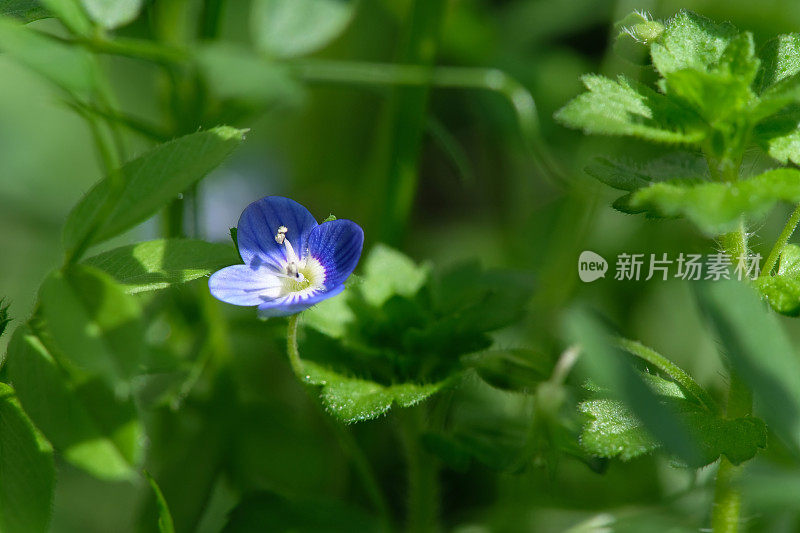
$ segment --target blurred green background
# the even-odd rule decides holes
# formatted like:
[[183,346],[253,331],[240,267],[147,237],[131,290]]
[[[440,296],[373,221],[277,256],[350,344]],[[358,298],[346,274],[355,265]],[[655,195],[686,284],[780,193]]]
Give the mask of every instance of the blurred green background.
[[[496,93],[477,89],[431,89],[428,100],[411,89],[342,83],[309,83],[277,92],[265,85],[268,104],[254,112],[226,117],[232,126],[251,128],[246,142],[224,166],[202,182],[194,206],[186,206],[186,232],[208,240],[225,241],[245,205],[265,195],[286,195],[303,203],[320,221],[330,213],[359,222],[365,228],[366,248],[385,240],[419,261],[430,260],[438,267],[466,258],[534,274],[537,288],[524,323],[499,335],[499,344],[532,346],[556,356],[564,346],[559,333],[559,312],[574,302],[587,302],[607,315],[628,337],[640,339],[669,356],[710,389],[720,391],[725,386],[713,339],[703,328],[689,288],[677,282],[617,282],[609,278],[589,285],[580,283],[574,267],[581,250],[594,250],[610,260],[619,253],[709,253],[715,246],[682,220],[653,221],[616,212],[609,207],[616,194],[582,173],[587,160],[597,155],[638,157],[655,149],[633,140],[589,138],[553,123],[552,113],[581,91],[580,74],[595,72],[651,80],[652,73],[613,54],[614,23],[635,8],[664,19],[683,7],[754,32],[758,45],[776,34],[800,29],[800,3],[788,0],[744,1],[452,0],[446,1],[432,61],[439,65],[499,68],[525,86],[536,100],[543,142],[565,177],[559,180],[540,170],[509,103]],[[225,427],[209,427],[209,411],[186,404],[174,432],[173,483],[165,492],[186,494],[186,501],[169,501],[177,517],[191,516],[199,531],[218,531],[243,490],[268,490],[308,499],[333,498],[365,503],[332,431],[292,377],[280,341],[263,341],[272,326],[255,323],[247,311],[215,303],[217,311],[228,319],[234,340],[233,385],[244,406],[236,415],[211,413],[214,424],[229,417]],[[695,530],[708,519],[710,472],[675,469],[661,456],[611,463],[601,475],[575,459],[563,458],[555,464],[541,458],[518,468],[476,462],[442,472],[442,512],[445,528],[471,531],[594,531],[617,519],[615,530]],[[61,261],[60,230],[68,211],[101,175],[88,127],[45,81],[0,54],[0,293],[11,302],[11,314],[22,321],[32,310],[41,279]],[[100,481],[61,463],[55,501],[53,531],[124,531],[136,529],[137,515],[150,496],[142,487]],[[354,16],[340,36],[310,57],[347,61],[408,62],[404,45],[410,25],[410,1],[366,0],[354,3]],[[169,129],[180,113],[164,94],[162,72],[133,58],[101,57],[121,110]],[[532,404],[475,382],[450,393],[459,407],[449,416],[480,433],[525,431]],[[403,458],[396,452],[393,417],[354,427],[398,515],[404,506]],[[418,178],[405,232],[386,233],[385,177],[397,161],[400,156]],[[747,515],[752,531],[797,531],[799,504],[774,512],[770,501],[755,502]],[[250,1],[225,2],[219,39],[250,47],[252,26]],[[204,457],[226,442],[218,435],[247,426],[249,439],[225,450],[216,471],[205,472]],[[150,37],[150,17],[158,7],[149,1],[138,19],[116,31],[120,36]],[[762,256],[787,215],[779,209],[759,229],[766,242],[752,243]],[[104,247],[158,236],[160,222],[154,219]],[[192,27],[202,6],[200,0],[155,3],[172,5]],[[205,287],[203,279],[169,293],[174,306]],[[178,26],[171,36],[186,47],[201,46],[197,37],[182,35]],[[143,150],[148,142],[132,134],[126,139],[131,153]],[[208,503],[198,509],[190,496],[194,490],[208,492]],[[46,18],[31,24],[59,34],[58,22]],[[154,337],[180,334],[175,324],[169,332],[150,331]],[[800,338],[800,328],[785,320],[793,338]],[[188,119],[183,128],[212,125]]]

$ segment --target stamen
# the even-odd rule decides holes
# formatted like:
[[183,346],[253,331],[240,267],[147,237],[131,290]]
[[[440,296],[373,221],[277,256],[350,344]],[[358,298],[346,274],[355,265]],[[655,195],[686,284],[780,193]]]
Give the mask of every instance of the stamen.
[[275,239],[278,244],[284,244],[285,238],[285,234],[288,232],[288,228],[285,226],[280,226],[277,230],[277,232],[275,236]]
[[275,241],[280,245],[284,245],[286,249],[287,261],[286,270],[287,276],[297,281],[302,281],[306,279],[303,274],[299,272],[299,265],[300,261],[290,241],[286,239],[286,235],[288,232],[288,228],[282,225],[278,227],[275,237]]

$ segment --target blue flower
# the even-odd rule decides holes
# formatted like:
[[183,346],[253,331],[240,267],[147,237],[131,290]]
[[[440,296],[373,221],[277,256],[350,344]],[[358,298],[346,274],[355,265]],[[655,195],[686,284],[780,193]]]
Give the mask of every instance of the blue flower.
[[258,315],[263,318],[295,314],[321,301],[341,293],[344,288],[344,282],[356,267],[362,251],[364,237],[362,228],[351,220],[339,219],[319,224],[305,207],[290,199],[276,196],[268,196],[250,204],[243,212],[237,226],[238,248],[244,264],[229,266],[214,273],[209,280],[209,288],[212,295],[221,301],[240,306],[258,306]]

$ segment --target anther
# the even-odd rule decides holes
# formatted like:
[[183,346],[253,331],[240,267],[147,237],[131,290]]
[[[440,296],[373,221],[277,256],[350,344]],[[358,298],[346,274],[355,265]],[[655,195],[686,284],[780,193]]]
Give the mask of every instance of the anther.
[[275,236],[275,241],[279,244],[284,244],[285,238],[286,233],[288,232],[288,228],[285,226],[280,226],[277,230],[277,232]]

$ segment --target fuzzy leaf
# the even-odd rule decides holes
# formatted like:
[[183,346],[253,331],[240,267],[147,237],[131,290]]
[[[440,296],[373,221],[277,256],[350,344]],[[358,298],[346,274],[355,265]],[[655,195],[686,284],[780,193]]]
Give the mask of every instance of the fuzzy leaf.
[[237,252],[230,244],[221,244],[189,239],[159,239],[116,248],[87,259],[83,263],[106,272],[123,286],[128,293],[135,293],[163,289],[175,284],[183,283],[206,276],[223,267],[240,262]]
[[705,160],[693,154],[678,152],[649,160],[643,163],[637,163],[626,161],[615,161],[602,157],[595,158],[585,169],[587,173],[602,182],[616,189],[631,192],[650,185],[656,182],[671,180],[697,180],[707,177],[708,169]]
[[738,32],[736,28],[729,23],[717,24],[706,18],[686,10],[682,10],[667,22],[666,27],[659,40],[651,46],[651,54],[653,63],[659,72],[664,76],[670,73],[688,68],[700,71],[704,71],[719,61],[731,40]]
[[8,16],[16,18],[24,22],[29,22],[49,16],[38,0],[0,0],[0,16]]
[[755,177],[731,183],[674,181],[659,183],[635,191],[620,208],[629,212],[646,212],[650,215],[667,217],[684,216],[688,218],[709,235],[719,235],[735,228],[741,216],[755,217],[765,214],[777,201],[800,202],[800,171],[794,169],[782,168],[768,171]]
[[695,117],[668,101],[664,96],[642,85],[634,84],[622,77],[615,81],[599,75],[587,75],[582,78],[588,90],[571,101],[556,113],[555,118],[566,126],[582,130],[588,134],[622,135],[638,137],[653,141],[668,143],[696,143],[704,138],[705,133]]
[[[677,384],[654,375],[643,374],[642,378],[667,406],[675,411],[684,422],[698,446],[700,453],[698,461],[690,466],[702,466],[717,460],[723,454],[734,464],[739,464],[753,457],[758,449],[766,447],[766,426],[759,418],[748,417],[731,420],[722,418],[688,399]],[[584,427],[581,437],[581,444],[589,452],[601,457],[619,457],[623,462],[653,451],[660,446],[649,434],[638,419],[621,401],[605,398],[583,401],[578,408],[591,418]]]
[[23,410],[13,388],[0,382],[0,529],[5,533],[34,533],[47,531],[50,520],[53,494],[55,482],[55,470],[52,447],[37,430]]
[[766,299],[774,310],[782,314],[790,316],[800,316],[800,245],[789,244],[781,252],[778,273],[774,276],[768,275],[755,280],[755,285]]
[[[123,165],[120,172],[123,183],[122,189],[114,198],[108,199],[111,187],[109,178],[102,179],[85,195],[69,214],[64,231],[64,244],[66,249],[71,249],[86,239],[91,243],[97,243],[110,238],[144,221],[173,199],[216,167],[243,141],[245,131],[225,126],[191,134],[157,146]],[[105,221],[96,220],[106,201],[113,201],[113,208]],[[101,225],[91,234],[96,224]]]
[[24,327],[19,327],[10,341],[8,351],[8,375],[17,389],[17,394],[22,406],[36,425],[66,460],[102,479],[114,480],[131,479],[136,476],[136,468],[143,455],[143,431],[132,401],[119,400],[100,380],[75,381],[63,372],[41,340]]

